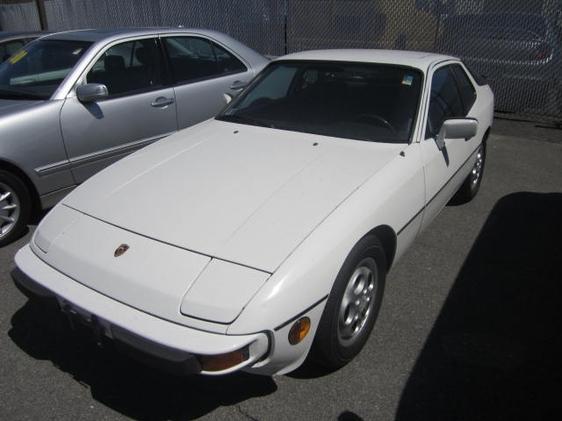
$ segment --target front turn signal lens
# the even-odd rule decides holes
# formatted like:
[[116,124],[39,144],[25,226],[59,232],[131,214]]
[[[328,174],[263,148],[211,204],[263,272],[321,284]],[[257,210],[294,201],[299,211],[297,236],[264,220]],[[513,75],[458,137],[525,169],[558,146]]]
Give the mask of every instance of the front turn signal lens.
[[203,371],[214,372],[223,371],[241,364],[249,358],[249,349],[247,346],[239,350],[224,354],[212,355],[202,355],[198,357],[201,367]]
[[302,317],[295,322],[291,328],[289,332],[288,338],[290,345],[295,345],[299,343],[306,337],[310,330],[311,324],[311,320],[307,317]]

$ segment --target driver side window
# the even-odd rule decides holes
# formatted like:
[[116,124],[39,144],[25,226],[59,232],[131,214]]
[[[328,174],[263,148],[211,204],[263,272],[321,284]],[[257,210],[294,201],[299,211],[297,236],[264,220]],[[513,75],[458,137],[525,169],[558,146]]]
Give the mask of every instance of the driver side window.
[[426,138],[431,138],[436,136],[445,120],[452,118],[465,117],[464,109],[456,82],[450,66],[446,66],[437,70],[433,76],[431,88],[430,101],[426,131]]
[[162,65],[160,51],[156,39],[150,38],[122,43],[109,48],[94,65],[87,75],[87,83],[100,83],[107,86],[110,97],[134,94],[158,88],[163,85]]

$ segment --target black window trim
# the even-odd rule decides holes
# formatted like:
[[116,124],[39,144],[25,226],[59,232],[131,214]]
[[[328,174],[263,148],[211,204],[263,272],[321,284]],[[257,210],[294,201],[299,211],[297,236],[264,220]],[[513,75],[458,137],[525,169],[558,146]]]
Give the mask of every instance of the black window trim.
[[450,65],[452,69],[455,65],[456,66],[461,69],[464,73],[466,78],[470,85],[474,94],[474,101],[470,108],[467,108],[467,104],[465,104],[462,94],[460,86],[461,83],[457,74],[454,70],[452,70],[453,78],[455,79],[457,90],[459,94],[460,99],[464,109],[465,117],[467,117],[470,111],[474,105],[476,101],[477,96],[477,92],[471,80],[466,71],[460,63],[451,63]]
[[[161,34],[159,37],[161,41],[161,45],[166,63],[167,68],[169,69],[170,79],[170,86],[175,87],[183,86],[224,77],[249,72],[251,68],[251,66],[237,54],[227,47],[213,39],[199,34]],[[215,45],[223,49],[237,59],[246,69],[242,71],[233,71],[210,76],[193,79],[188,81],[174,82],[175,78],[173,72],[166,44],[163,40],[165,38],[196,38],[207,41],[213,46]],[[215,54],[214,49],[212,54]]]
[[[455,88],[459,96],[464,112],[465,108],[464,102],[461,95],[457,78],[455,72],[450,68],[454,65],[461,65],[461,62],[456,60],[438,62],[432,70],[428,93],[428,102],[427,109],[425,117],[425,124],[423,128],[423,132],[424,140],[430,140],[434,139],[437,134],[432,135],[428,137],[427,133],[429,128],[429,116],[431,104],[431,95],[433,83],[433,79],[436,73],[442,69],[450,66],[449,72],[453,75],[453,79],[455,83]],[[449,119],[460,119],[467,118],[469,109],[463,117],[453,117]],[[469,82],[470,82],[476,94],[476,90],[472,82],[469,77]]]

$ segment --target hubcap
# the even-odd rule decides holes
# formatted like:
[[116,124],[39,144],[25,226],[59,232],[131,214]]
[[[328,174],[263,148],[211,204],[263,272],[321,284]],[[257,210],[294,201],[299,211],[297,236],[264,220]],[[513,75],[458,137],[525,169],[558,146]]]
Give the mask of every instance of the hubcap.
[[338,322],[338,335],[340,342],[345,345],[349,345],[357,339],[364,328],[368,319],[371,314],[374,303],[377,290],[377,275],[371,268],[361,263],[355,270],[350,278],[346,287],[340,307]]
[[484,153],[483,148],[484,147],[480,146],[477,153],[476,161],[471,172],[471,187],[474,188],[477,186],[480,180],[482,172],[484,161]]
[[14,228],[19,218],[20,212],[20,204],[18,198],[13,189],[12,189],[7,185],[0,182],[0,238],[7,236]]

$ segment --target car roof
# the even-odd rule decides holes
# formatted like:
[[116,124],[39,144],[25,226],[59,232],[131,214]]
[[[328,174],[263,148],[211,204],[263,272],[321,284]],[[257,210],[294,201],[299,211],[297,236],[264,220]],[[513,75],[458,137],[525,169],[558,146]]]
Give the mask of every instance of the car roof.
[[193,28],[173,27],[152,27],[148,28],[114,28],[94,29],[74,30],[55,33],[42,38],[47,40],[81,41],[90,42],[100,45],[105,45],[109,43],[135,37],[165,35],[196,35],[206,37],[228,47],[244,59],[252,66],[256,66],[264,65],[267,61],[264,57],[252,49],[226,34],[217,31]]
[[314,50],[289,54],[278,58],[274,61],[285,60],[311,60],[334,61],[360,62],[384,64],[390,64],[414,67],[425,71],[432,64],[448,60],[460,60],[451,56],[425,52],[396,50],[370,49],[329,49],[325,50]]
[[181,33],[191,34],[195,33],[212,37],[222,37],[226,35],[216,31],[192,28],[174,27],[145,27],[143,28],[105,28],[93,29],[73,30],[55,33],[45,38],[48,39],[82,41],[94,42],[118,40],[124,38],[148,35],[152,35],[172,33]]

